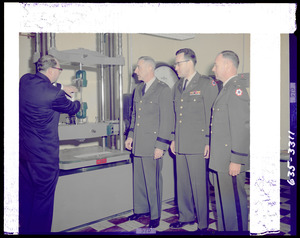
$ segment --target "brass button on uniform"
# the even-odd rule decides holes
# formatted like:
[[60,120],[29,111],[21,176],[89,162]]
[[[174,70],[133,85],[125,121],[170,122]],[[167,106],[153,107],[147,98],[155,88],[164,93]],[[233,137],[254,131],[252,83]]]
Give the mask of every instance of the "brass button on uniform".
[[180,106],[180,109],[183,109],[183,106]]
[[179,123],[182,123],[182,120],[180,120]]
[[183,99],[181,99],[181,102],[183,102]]
[[137,127],[138,126],[141,124],[137,123]]
[[141,111],[141,108],[137,109],[140,111]]

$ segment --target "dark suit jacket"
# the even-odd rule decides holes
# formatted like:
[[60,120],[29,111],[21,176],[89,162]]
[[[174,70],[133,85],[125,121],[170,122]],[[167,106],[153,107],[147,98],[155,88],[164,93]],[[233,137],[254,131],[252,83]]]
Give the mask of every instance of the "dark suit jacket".
[[250,136],[250,110],[249,106],[250,102],[248,93],[242,81],[236,76],[228,81],[220,92],[214,103],[211,124],[211,142],[210,163],[209,167],[215,171],[228,173],[230,161],[231,162],[242,164],[241,171],[246,171],[249,167],[249,158]]
[[19,147],[20,159],[22,159],[37,163],[58,163],[59,159],[59,147],[58,126],[60,113],[76,114],[80,109],[80,102],[78,101],[72,102],[66,98],[65,93],[61,88],[61,85],[54,86],[44,74],[38,72],[37,74],[26,74],[20,79],[19,96]]
[[207,76],[201,75],[197,72],[183,92],[183,88],[184,78],[180,79],[173,87],[174,100],[174,104],[176,119],[175,131],[172,139],[175,140],[175,150],[177,153],[188,154],[204,154],[204,146],[209,144],[209,127],[212,105],[218,93],[218,87],[215,81]]
[[134,92],[133,107],[130,130],[128,136],[129,137],[133,138],[133,154],[136,156],[153,156],[155,147],[166,151],[168,149],[170,137],[174,126],[174,114],[172,104],[171,90],[168,85],[157,79],[155,80],[143,97],[142,94],[142,90],[144,83],[140,83],[136,88]]

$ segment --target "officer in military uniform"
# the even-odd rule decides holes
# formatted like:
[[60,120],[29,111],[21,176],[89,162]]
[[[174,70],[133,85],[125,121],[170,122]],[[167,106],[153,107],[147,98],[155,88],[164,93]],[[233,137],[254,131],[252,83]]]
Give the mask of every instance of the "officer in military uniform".
[[135,72],[142,83],[137,86],[134,93],[133,106],[130,129],[128,135],[125,145],[128,150],[132,150],[134,157],[133,165],[134,169],[134,186],[133,188],[134,192],[133,196],[134,202],[134,214],[128,217],[129,220],[135,220],[144,215],[150,214],[151,218],[149,227],[154,228],[158,226],[160,222],[162,195],[162,176],[161,172],[163,160],[162,159],[164,151],[169,147],[171,133],[174,126],[174,116],[172,100],[172,92],[168,85],[156,78],[154,74],[155,66],[155,61],[149,57],[145,56],[139,58]]
[[218,219],[218,231],[248,231],[248,226],[247,195],[244,188],[245,182],[245,172],[249,167],[249,153],[250,137],[249,122],[250,118],[249,101],[249,96],[246,89],[241,80],[237,75],[237,70],[239,62],[238,56],[233,51],[222,51],[216,58],[213,70],[217,78],[223,82],[223,87],[215,101],[213,107],[211,126],[211,146],[209,167],[211,171],[212,182],[214,186]]
[[190,48],[181,49],[176,52],[175,69],[181,79],[174,85],[173,90],[175,114],[175,132],[174,130],[171,146],[171,150],[176,156],[177,189],[179,216],[178,222],[170,224],[170,228],[180,228],[189,224],[194,224],[195,220],[195,215],[194,208],[196,208],[196,214],[198,222],[198,228],[204,231],[208,226],[208,208],[207,185],[206,171],[207,171],[207,160],[209,156],[209,128],[211,112],[211,107],[218,93],[218,88],[216,82],[207,76],[201,75],[195,70],[195,65],[197,61],[195,53]]

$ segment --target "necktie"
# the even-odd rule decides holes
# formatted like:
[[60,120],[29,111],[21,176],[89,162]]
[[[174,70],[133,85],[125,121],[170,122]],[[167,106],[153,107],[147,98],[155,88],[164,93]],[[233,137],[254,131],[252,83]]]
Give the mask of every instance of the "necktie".
[[184,91],[186,87],[188,80],[187,78],[184,83],[183,90]]
[[146,83],[145,83],[142,89],[142,96],[144,96],[146,87]]

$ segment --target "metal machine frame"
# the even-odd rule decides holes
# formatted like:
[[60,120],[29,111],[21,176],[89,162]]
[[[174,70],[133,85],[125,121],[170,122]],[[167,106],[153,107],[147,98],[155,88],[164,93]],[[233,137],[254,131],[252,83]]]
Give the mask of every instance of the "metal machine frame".
[[[55,33],[39,33],[41,34],[36,34],[35,51],[32,61],[37,62],[41,55],[50,54],[57,58],[60,61],[61,65],[76,64],[80,64],[80,72],[82,72],[82,66],[100,66],[100,72],[101,90],[97,90],[101,96],[101,104],[99,104],[101,119],[96,123],[86,123],[70,125],[59,125],[59,135],[60,141],[75,140],[82,142],[86,139],[99,137],[102,138],[102,150],[107,152],[106,145],[106,137],[119,135],[120,140],[119,147],[117,150],[113,149],[114,153],[118,153],[118,149],[123,155],[124,147],[123,138],[124,134],[123,107],[123,70],[122,68],[125,64],[125,60],[122,54],[122,34],[117,34],[117,56],[113,57],[106,56],[104,53],[104,33],[99,33],[100,47],[99,45],[100,52],[93,51],[81,48],[77,49],[58,51],[56,48]],[[119,120],[105,120],[105,104],[106,92],[104,82],[104,66],[118,66],[119,78],[118,76],[119,96]],[[65,169],[62,165],[64,158],[65,150],[60,159],[60,168]],[[72,156],[73,154],[72,149],[68,149],[70,153],[65,156]],[[95,156],[95,165],[97,165],[97,156]],[[47,44],[49,40],[50,46],[48,50]]]

